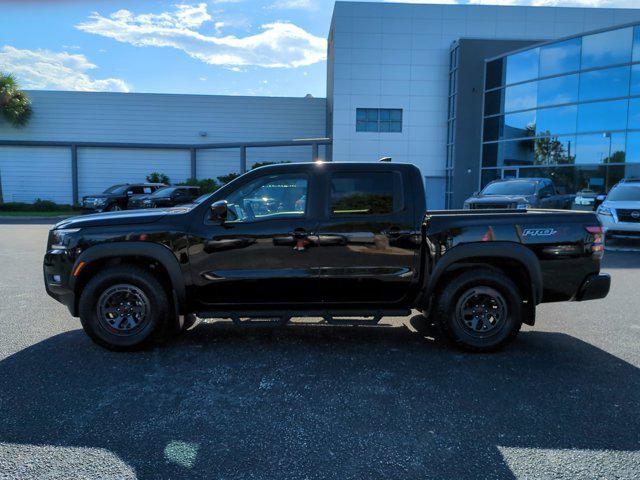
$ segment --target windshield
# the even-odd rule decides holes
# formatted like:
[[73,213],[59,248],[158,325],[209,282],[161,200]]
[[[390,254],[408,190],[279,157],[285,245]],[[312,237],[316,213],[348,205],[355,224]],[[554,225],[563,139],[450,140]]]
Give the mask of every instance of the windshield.
[[178,188],[176,187],[165,187],[157,190],[152,194],[149,196],[156,197],[168,197]]
[[113,193],[117,194],[122,193],[125,191],[128,186],[129,185],[115,185],[106,189],[103,193],[107,194],[111,194]]
[[481,193],[484,195],[533,195],[535,192],[536,182],[530,181],[520,181],[517,180],[513,181],[500,182],[489,184]]
[[613,201],[640,201],[640,185],[621,185],[611,190],[606,200]]
[[194,200],[193,201],[194,204],[199,204],[201,203],[212,195],[214,194],[212,193],[207,193],[200,196]]

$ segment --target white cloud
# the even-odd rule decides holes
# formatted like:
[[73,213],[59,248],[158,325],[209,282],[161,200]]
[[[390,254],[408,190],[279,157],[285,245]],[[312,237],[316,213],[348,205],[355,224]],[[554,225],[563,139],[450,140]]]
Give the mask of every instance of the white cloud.
[[120,10],[106,17],[94,12],[87,22],[77,25],[78,29],[139,47],[148,46],[177,48],[192,57],[210,64],[225,66],[255,66],[271,68],[289,68],[310,65],[326,59],[326,39],[315,36],[291,23],[279,21],[263,25],[260,33],[243,37],[214,35],[205,35],[196,30],[205,23],[212,20],[205,3],[193,6],[185,5],[177,5],[175,11],[156,14],[143,14],[135,15],[127,10]]
[[430,3],[443,4],[469,4],[492,5],[504,5],[509,6],[513,5],[520,6],[554,6],[577,7],[602,7],[635,8],[638,6],[637,0],[384,0],[388,2],[411,3],[419,3],[426,4]]
[[314,0],[278,0],[270,5],[264,8],[271,9],[290,9],[313,10],[317,10],[318,7]]
[[82,54],[72,54],[65,52],[54,52],[47,50],[37,50],[19,49],[6,45],[0,49],[0,69],[15,75],[22,87],[28,89],[74,90],[81,91],[108,91],[129,92],[129,87],[124,80],[116,78],[94,79],[85,72],[98,68]]

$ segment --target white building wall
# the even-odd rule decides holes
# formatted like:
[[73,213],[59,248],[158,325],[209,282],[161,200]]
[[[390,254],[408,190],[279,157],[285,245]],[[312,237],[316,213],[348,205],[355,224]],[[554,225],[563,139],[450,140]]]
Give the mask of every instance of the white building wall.
[[68,149],[57,147],[53,148],[0,146],[0,178],[4,202],[32,202],[37,199],[49,200],[62,204],[72,204],[71,165]]
[[[286,141],[298,138],[326,137],[326,99],[310,98],[259,97],[87,92],[29,91],[34,113],[27,127],[19,129],[10,126],[0,118],[0,140],[190,144],[265,141]],[[156,150],[101,148],[78,148],[79,196],[100,192],[112,184],[143,181],[152,170],[167,174],[174,183],[190,177],[190,154],[188,150]],[[40,198],[71,204],[71,153],[69,148],[44,148],[0,147],[0,174],[4,199],[29,202]],[[200,179],[240,171],[238,149],[217,151],[198,150],[197,174]],[[265,148],[247,149],[247,164],[268,161],[311,161],[311,146],[271,149]]]
[[190,152],[185,150],[130,149],[86,148],[78,148],[78,175],[79,197],[103,191],[111,185],[122,183],[132,183],[144,181],[147,175],[154,171],[166,174],[172,183],[184,182],[190,175]]
[[[333,159],[337,161],[372,161],[384,156],[391,156],[396,161],[416,163],[426,177],[443,177],[445,168],[449,49],[453,41],[462,38],[507,39],[553,39],[640,19],[640,10],[623,9],[454,5],[336,2],[332,23],[333,51],[332,79],[333,139]],[[403,133],[380,133],[356,132],[356,108],[403,108]]]

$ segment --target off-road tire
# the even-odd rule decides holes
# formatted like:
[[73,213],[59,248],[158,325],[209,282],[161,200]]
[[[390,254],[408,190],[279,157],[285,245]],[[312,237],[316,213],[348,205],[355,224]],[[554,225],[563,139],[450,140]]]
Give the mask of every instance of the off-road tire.
[[[172,310],[165,288],[153,274],[139,267],[131,265],[124,265],[105,269],[91,278],[82,291],[79,303],[79,312],[82,325],[88,336],[97,344],[107,349],[120,351],[125,350],[134,350],[148,347],[155,342],[166,339]],[[144,321],[130,334],[115,333],[116,329],[109,326],[99,314],[101,296],[116,286],[129,286],[137,292],[143,292],[146,305]]]
[[[469,351],[484,352],[499,350],[504,347],[515,339],[521,327],[523,317],[522,296],[517,286],[513,281],[500,271],[486,268],[467,270],[452,279],[437,295],[434,311],[434,318],[444,336],[456,347]],[[476,291],[483,291],[488,292],[496,292],[505,313],[500,320],[500,325],[496,321],[495,332],[487,332],[484,337],[482,332],[475,332],[469,327],[465,326],[464,320],[458,315],[460,302]]]

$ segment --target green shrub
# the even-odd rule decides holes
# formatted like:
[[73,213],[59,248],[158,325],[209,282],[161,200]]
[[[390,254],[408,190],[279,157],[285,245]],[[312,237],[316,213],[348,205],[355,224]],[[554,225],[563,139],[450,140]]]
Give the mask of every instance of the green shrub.
[[152,183],[163,183],[168,185],[170,184],[170,180],[169,178],[166,174],[157,172],[153,172],[146,177],[147,182]]
[[38,198],[33,204],[34,211],[55,211],[60,210],[59,205],[52,201],[47,200],[43,200]]
[[238,177],[239,177],[239,173],[233,172],[226,175],[218,176],[217,178],[219,182],[223,185],[225,185],[233,180]]
[[13,212],[34,212],[32,211],[43,212],[68,211],[75,209],[70,205],[58,204],[48,200],[37,199],[33,204],[22,202],[12,202],[0,203],[0,211]]
[[178,185],[195,186],[199,187],[201,194],[210,193],[215,191],[222,186],[215,180],[210,178],[200,179],[189,178],[184,182],[178,183]]

